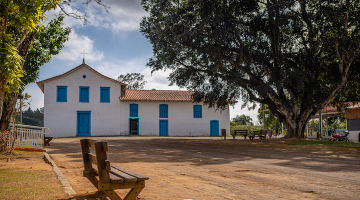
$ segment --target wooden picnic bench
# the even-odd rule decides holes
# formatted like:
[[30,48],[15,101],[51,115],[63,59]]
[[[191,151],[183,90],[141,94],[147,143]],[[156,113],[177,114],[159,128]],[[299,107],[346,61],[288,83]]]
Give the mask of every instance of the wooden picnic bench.
[[265,139],[267,134],[270,133],[268,134],[272,134],[272,130],[262,130],[258,131],[253,131],[252,135],[249,135],[249,139],[252,140],[256,137],[258,137],[262,140],[263,140]]
[[[141,175],[125,169],[119,166],[114,165],[110,165],[110,161],[107,160],[107,156],[108,146],[106,141],[100,141],[89,139],[80,140],[83,158],[84,167],[83,176],[88,178],[91,183],[100,191],[104,192],[111,200],[122,200],[122,198],[113,190],[118,189],[131,189],[123,200],[135,200],[136,198],[145,186],[145,180],[149,179],[148,177]],[[90,147],[95,149],[95,155],[90,152]]]
[[245,140],[248,135],[248,130],[234,130],[234,133],[232,135],[234,140],[236,135],[243,136],[244,136]]

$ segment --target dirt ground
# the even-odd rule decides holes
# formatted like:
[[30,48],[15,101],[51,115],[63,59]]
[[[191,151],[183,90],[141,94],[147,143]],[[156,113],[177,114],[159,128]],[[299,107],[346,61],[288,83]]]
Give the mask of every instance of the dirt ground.
[[[111,163],[149,177],[145,188],[140,195],[140,199],[151,200],[178,200],[191,199],[195,200],[252,199],[360,199],[360,148],[339,147],[331,146],[310,146],[290,145],[288,141],[276,139],[262,141],[256,140],[252,141],[240,139],[234,140],[207,139],[128,137],[110,137],[108,138],[94,138],[108,141],[109,150],[108,157]],[[78,194],[75,199],[90,199],[95,196],[103,197],[100,193],[93,194],[97,190],[86,178],[82,177],[83,166],[79,138],[70,139],[54,139],[46,150]],[[116,190],[123,197],[127,192],[123,190]]]

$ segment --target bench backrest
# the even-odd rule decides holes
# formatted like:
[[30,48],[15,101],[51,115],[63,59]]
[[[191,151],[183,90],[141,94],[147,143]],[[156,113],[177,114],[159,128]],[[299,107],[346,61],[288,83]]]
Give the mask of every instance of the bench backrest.
[[[110,161],[107,160],[107,156],[106,151],[108,151],[107,141],[100,141],[89,139],[83,139],[81,140],[80,140],[83,158],[84,166],[84,170],[88,172],[93,172],[92,164],[97,165],[100,182],[110,182],[109,171],[110,173]],[[95,155],[91,153],[90,152],[90,148],[94,148],[95,150]]]
[[240,133],[238,134],[247,134],[248,132],[248,130],[234,130],[234,133],[236,134]]
[[253,135],[265,135],[269,133],[272,133],[272,130],[260,130],[258,131],[253,131]]

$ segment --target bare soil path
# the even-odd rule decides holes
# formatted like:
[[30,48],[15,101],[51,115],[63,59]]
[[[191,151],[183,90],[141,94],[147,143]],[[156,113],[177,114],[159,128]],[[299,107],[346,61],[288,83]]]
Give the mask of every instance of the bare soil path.
[[[110,137],[108,138],[94,138],[108,141],[109,150],[108,158],[112,163],[146,176],[150,178],[140,195],[141,199],[152,200],[175,200],[192,199],[196,200],[251,199],[360,199],[360,148],[355,148],[328,146],[310,146],[290,145],[288,141],[276,139],[261,141],[237,140],[203,139],[131,137]],[[53,140],[47,151],[78,194],[77,199],[90,199],[103,196],[97,193],[93,194],[96,190],[86,178],[82,177],[83,166],[79,138]],[[120,195],[124,195],[125,191],[117,190]]]

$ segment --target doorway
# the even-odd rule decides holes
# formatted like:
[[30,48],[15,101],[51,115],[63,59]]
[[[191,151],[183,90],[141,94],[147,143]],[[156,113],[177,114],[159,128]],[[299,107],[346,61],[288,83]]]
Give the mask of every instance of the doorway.
[[89,111],[77,111],[77,136],[90,136],[91,134],[91,112]]
[[135,119],[129,119],[129,135],[139,135],[139,119],[137,118]]
[[211,120],[210,123],[210,136],[219,136],[219,121],[217,120]]

